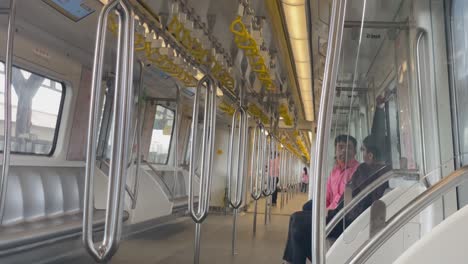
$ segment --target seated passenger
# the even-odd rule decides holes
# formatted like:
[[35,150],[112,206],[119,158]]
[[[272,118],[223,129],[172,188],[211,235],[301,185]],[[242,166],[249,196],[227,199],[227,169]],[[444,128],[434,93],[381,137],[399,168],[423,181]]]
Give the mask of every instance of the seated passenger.
[[[335,165],[327,181],[326,208],[331,211],[337,208],[341,197],[344,192],[347,183],[360,164],[355,160],[357,140],[354,137],[346,135],[340,135],[335,138]],[[310,233],[311,227],[311,209],[295,213],[291,216],[290,220],[287,243],[283,259],[291,263],[304,263],[307,256],[310,258],[311,237]],[[309,207],[306,203],[305,207]]]
[[[307,258],[311,259],[311,218],[312,202],[308,201],[304,206],[302,211],[294,213],[291,217],[289,225],[288,238],[283,259],[289,263],[298,264],[304,264]],[[381,155],[374,137],[369,135],[364,141],[361,150],[363,152],[364,162],[355,169],[351,179],[347,180],[345,184],[351,187],[353,191],[351,196],[355,196],[359,191],[363,189],[370,183],[391,168],[380,161]],[[386,183],[376,189],[365,198],[345,216],[345,225],[348,226],[364,211],[376,200],[380,199],[389,183]],[[340,189],[339,197],[335,207],[330,201],[335,201],[328,196],[334,194],[333,190],[337,188],[332,188],[335,181],[331,180],[336,168],[336,165],[327,183],[327,211],[326,224],[335,216],[337,212],[343,208],[343,195],[345,187]],[[339,224],[330,233],[329,238],[338,238],[343,231],[343,225]],[[341,157],[337,154],[337,160]],[[343,181],[347,179],[343,178]]]

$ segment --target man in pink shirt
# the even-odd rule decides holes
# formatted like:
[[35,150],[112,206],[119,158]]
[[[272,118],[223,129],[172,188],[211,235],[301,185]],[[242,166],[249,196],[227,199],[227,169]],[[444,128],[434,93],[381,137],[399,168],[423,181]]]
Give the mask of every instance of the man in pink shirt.
[[[353,174],[359,166],[359,162],[355,160],[357,142],[354,137],[346,135],[340,135],[335,138],[335,164],[328,178],[327,183],[326,204],[327,212],[337,209],[338,205],[343,194],[347,183],[350,181]],[[298,264],[305,264],[306,258],[310,258],[311,252],[311,231],[311,219],[312,201],[308,201],[303,207],[303,211],[297,212],[291,216],[287,242],[283,258],[287,263]],[[295,245],[299,243],[301,245]]]
[[326,206],[327,210],[332,210],[336,209],[341,198],[344,192],[346,185],[350,180],[359,165],[359,162],[355,160],[356,150],[357,143],[355,138],[350,136],[344,135],[339,135],[335,140],[335,165],[327,181]]

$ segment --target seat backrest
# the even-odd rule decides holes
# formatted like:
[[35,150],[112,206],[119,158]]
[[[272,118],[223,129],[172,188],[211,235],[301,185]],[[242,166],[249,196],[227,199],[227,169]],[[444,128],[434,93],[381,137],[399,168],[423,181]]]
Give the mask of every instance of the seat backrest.
[[468,259],[468,251],[465,249],[468,242],[468,206],[465,207],[453,214],[437,226],[430,232],[401,255],[393,264],[437,264],[442,263],[459,264],[466,263]]
[[[356,218],[350,226],[346,228],[342,235],[334,243],[327,252],[327,263],[332,264],[338,264],[345,263],[360,247],[364,243],[369,239],[370,208],[369,208]],[[386,214],[387,220],[395,214],[399,210],[410,201],[422,192],[423,188],[420,184],[416,184],[409,188],[403,187],[398,187],[384,195],[380,200],[386,204]],[[390,250],[387,252],[394,252]]]
[[38,219],[66,214],[78,213],[82,210],[84,179],[84,167],[51,167],[29,166],[11,166],[8,178],[8,182],[5,205],[5,209],[3,225],[9,225],[27,221],[32,221]]

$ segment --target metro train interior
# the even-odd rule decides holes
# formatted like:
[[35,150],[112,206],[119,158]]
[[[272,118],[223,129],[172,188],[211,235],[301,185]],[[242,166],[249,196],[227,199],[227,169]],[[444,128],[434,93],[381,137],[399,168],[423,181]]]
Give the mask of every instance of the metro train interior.
[[0,263],[209,263],[372,264],[467,263],[468,217],[468,158],[468,121],[462,121],[468,106],[468,1],[462,0],[38,0],[0,0],[0,135],[1,162],[0,193]]

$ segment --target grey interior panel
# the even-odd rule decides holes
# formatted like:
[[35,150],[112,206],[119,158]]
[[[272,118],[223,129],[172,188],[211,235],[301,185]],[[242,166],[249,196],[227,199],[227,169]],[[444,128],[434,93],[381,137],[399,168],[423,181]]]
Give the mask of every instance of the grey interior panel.
[[[28,166],[12,166],[9,175],[4,217],[3,222],[0,226],[0,255],[14,253],[54,241],[58,241],[80,235],[82,227],[82,210],[84,179],[84,167],[50,167]],[[94,224],[101,228],[104,224],[105,216],[105,210],[95,210],[94,217]],[[130,215],[124,212],[124,222]]]

